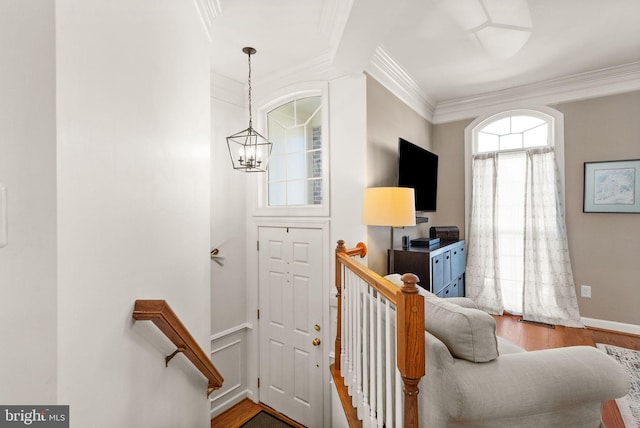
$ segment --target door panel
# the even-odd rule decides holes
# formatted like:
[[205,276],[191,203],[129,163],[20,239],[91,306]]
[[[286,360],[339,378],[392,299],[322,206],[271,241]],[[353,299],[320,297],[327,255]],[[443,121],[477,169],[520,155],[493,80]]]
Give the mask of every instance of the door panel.
[[259,257],[260,353],[260,400],[266,404],[307,426],[323,426],[322,360],[323,344],[315,347],[311,342],[321,334],[313,329],[316,324],[322,326],[322,231],[318,229],[260,227],[259,231],[260,251]]
[[280,272],[269,272],[268,291],[269,304],[270,310],[268,314],[270,323],[271,323],[272,327],[278,327],[283,328],[284,326],[283,303],[284,285],[285,280],[284,275]]
[[308,353],[296,348],[295,352],[294,365],[294,399],[307,405],[311,405],[309,392],[310,386],[308,380],[307,373],[310,357]]
[[294,303],[293,307],[294,313],[294,326],[296,333],[303,335],[306,339],[309,335],[308,327],[309,329],[309,296],[310,292],[309,288],[310,284],[308,278],[298,277],[294,277],[293,297]]
[[284,344],[270,339],[270,343],[268,359],[270,363],[270,379],[269,386],[282,394],[284,390],[283,373],[282,375],[283,369],[282,364],[284,351],[283,353]]

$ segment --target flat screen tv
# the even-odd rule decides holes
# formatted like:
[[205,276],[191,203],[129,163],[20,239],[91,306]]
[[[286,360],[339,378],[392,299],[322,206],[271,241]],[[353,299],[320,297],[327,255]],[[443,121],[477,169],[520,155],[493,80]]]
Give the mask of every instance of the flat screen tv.
[[414,187],[416,202],[415,207],[416,211],[436,211],[437,182],[438,170],[438,156],[424,149],[399,137],[398,154],[398,187]]

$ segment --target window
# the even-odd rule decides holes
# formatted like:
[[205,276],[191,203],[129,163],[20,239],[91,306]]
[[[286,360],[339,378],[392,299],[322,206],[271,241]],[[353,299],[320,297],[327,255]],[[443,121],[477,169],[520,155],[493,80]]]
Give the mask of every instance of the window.
[[322,105],[320,96],[312,96],[293,100],[272,110],[267,113],[268,137],[273,144],[268,173],[268,206],[293,206],[322,205],[325,197],[323,190],[323,152]]
[[513,150],[520,150],[527,148],[547,146],[552,143],[550,132],[550,120],[539,117],[528,115],[511,115],[498,119],[492,120],[477,131],[475,140],[476,144],[474,154],[492,152],[503,152]]
[[512,313],[523,314],[523,318],[544,323],[581,326],[570,263],[564,222],[562,173],[562,115],[553,109],[535,110],[512,110],[474,121],[466,130],[466,167],[470,172],[466,187],[468,254],[466,274],[467,295],[488,312],[500,313],[504,310]]
[[500,229],[498,234],[499,262],[503,303],[506,310],[512,313],[523,314],[522,301],[524,266],[524,247],[522,243],[524,239],[525,176],[526,164],[526,153],[523,149],[537,147],[546,147],[552,145],[551,126],[551,119],[523,113],[508,112],[506,116],[495,116],[479,126],[475,133],[474,155],[485,153],[498,153],[499,165],[497,169],[497,215]]

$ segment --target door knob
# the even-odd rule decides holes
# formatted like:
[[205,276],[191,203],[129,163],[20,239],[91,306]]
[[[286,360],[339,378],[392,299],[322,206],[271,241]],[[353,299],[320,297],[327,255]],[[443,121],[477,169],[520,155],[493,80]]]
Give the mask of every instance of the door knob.
[[319,346],[321,342],[321,340],[320,339],[316,337],[312,342],[313,346]]

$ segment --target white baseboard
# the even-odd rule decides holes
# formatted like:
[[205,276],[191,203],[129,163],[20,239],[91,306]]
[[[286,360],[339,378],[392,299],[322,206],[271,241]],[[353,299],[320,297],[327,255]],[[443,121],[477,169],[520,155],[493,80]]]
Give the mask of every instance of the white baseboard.
[[245,398],[249,398],[253,400],[253,395],[252,391],[246,389],[238,393],[216,406],[211,409],[210,413],[212,418],[222,413],[237,404]]
[[581,319],[584,325],[586,326],[608,330],[616,331],[638,335],[640,335],[640,325],[621,323],[619,322],[582,317]]

